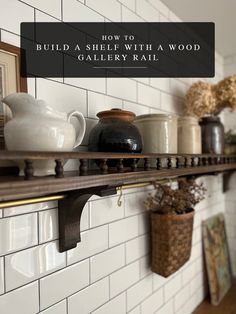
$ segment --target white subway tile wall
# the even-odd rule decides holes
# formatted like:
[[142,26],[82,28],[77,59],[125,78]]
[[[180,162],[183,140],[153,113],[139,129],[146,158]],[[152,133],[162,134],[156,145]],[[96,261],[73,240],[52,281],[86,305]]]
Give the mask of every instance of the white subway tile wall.
[[[83,314],[119,314],[125,313],[134,314],[190,314],[203,299],[206,293],[203,266],[201,222],[208,217],[226,209],[227,226],[233,270],[236,275],[236,252],[235,248],[236,234],[235,194],[236,186],[232,179],[230,183],[231,189],[225,196],[221,193],[222,185],[222,178],[213,177],[203,179],[210,188],[206,199],[196,209],[193,238],[193,247],[190,261],[174,275],[166,279],[151,272],[149,250],[149,221],[143,202],[150,190],[131,190],[124,193],[121,208],[117,204],[118,197],[92,198],[85,207],[81,220],[82,240],[76,248],[65,253],[58,253],[58,224],[57,202],[17,207],[0,210],[0,313],[7,314]],[[166,112],[181,113],[183,108],[183,96],[189,86],[197,80],[193,79],[125,78],[72,78],[44,79],[28,80],[29,92],[37,97],[42,98],[56,109],[68,112],[74,109],[82,112],[87,118],[87,130],[82,149],[86,150],[89,131],[97,121],[96,112],[117,107],[133,111],[138,115],[147,113]],[[50,1],[28,0],[0,0],[0,22],[1,40],[19,46],[20,42],[20,23],[24,21],[62,21],[82,22],[125,21],[129,22],[158,21],[179,21],[178,17],[159,0],[54,0]],[[216,55],[216,80],[221,79],[224,72],[222,56]],[[224,117],[230,128],[235,127],[235,116],[226,112]],[[235,58],[227,58],[226,67],[230,68]]]

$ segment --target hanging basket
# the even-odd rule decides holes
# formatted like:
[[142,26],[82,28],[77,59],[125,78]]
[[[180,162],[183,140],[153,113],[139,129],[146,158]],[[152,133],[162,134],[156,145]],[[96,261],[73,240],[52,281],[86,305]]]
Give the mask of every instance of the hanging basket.
[[175,272],[189,260],[191,252],[193,224],[194,210],[191,210],[189,213],[177,215],[165,215],[154,212],[151,212],[151,228],[152,232],[151,236],[152,240],[152,266],[151,264],[152,271],[164,277],[168,277]]

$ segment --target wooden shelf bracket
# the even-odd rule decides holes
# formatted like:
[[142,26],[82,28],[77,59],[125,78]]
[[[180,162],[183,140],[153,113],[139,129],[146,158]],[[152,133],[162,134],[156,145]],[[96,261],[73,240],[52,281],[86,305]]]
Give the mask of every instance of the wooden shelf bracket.
[[76,247],[77,243],[81,241],[80,230],[80,223],[83,210],[85,205],[91,196],[95,195],[103,197],[113,195],[117,193],[116,187],[104,186],[82,189],[68,192],[66,198],[58,201],[59,227],[59,251],[63,252]]

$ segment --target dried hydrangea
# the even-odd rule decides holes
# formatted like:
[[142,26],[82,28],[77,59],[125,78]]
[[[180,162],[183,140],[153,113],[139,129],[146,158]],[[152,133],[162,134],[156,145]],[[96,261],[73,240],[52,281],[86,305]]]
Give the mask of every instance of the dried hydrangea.
[[217,111],[219,112],[223,110],[224,108],[228,107],[233,110],[235,110],[236,108],[236,75],[232,76],[227,77],[221,81],[217,84],[215,89],[216,91],[216,95]]
[[186,95],[185,102],[185,114],[187,115],[201,117],[207,114],[211,114],[216,115],[220,113],[224,109],[228,107],[229,108],[235,111],[236,107],[236,75],[227,77],[215,85],[200,81],[192,85],[188,91]]
[[215,89],[213,85],[205,82],[200,81],[193,84],[188,91],[185,98],[185,114],[191,116],[201,117],[205,115],[206,114],[214,114],[216,111],[216,104]]

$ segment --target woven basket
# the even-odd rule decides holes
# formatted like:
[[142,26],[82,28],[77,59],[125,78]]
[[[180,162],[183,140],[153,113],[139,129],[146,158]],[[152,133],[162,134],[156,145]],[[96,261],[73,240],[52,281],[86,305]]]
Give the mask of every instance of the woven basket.
[[175,272],[189,260],[191,252],[192,239],[193,223],[194,209],[190,212],[185,214],[179,215],[161,215],[157,213],[153,212],[151,213],[152,245],[152,266],[151,264],[152,271],[164,277],[168,277]]

